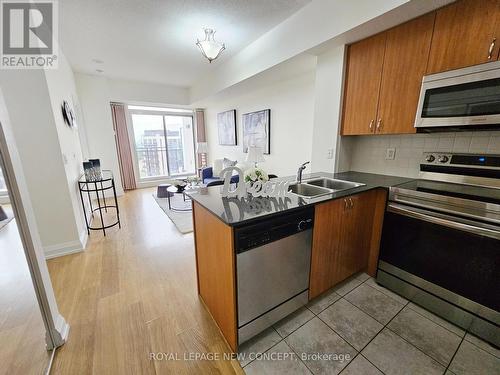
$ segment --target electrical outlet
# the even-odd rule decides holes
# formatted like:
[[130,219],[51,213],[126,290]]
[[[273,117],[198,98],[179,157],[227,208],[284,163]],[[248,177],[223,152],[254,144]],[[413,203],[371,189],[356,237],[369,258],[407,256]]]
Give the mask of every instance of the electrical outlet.
[[327,158],[329,159],[333,159],[333,154],[334,150],[332,149],[328,149],[327,152]]
[[396,149],[394,148],[387,148],[386,151],[385,159],[388,160],[394,160],[395,158]]

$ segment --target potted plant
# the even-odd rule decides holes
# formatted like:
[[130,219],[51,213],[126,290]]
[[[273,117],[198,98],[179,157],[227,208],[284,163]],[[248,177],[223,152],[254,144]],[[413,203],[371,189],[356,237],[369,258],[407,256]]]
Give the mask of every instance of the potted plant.
[[185,189],[187,185],[187,182],[183,180],[178,180],[176,179],[171,181],[171,184],[176,187],[178,192],[183,192]]

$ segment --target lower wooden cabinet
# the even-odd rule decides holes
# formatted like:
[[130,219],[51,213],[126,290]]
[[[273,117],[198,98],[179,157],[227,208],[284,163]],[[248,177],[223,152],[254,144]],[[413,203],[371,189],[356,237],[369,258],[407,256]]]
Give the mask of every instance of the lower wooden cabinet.
[[309,298],[314,298],[345,279],[362,270],[367,270],[373,275],[375,271],[386,199],[386,191],[382,189],[378,189],[319,204],[315,208],[315,220],[313,234]]

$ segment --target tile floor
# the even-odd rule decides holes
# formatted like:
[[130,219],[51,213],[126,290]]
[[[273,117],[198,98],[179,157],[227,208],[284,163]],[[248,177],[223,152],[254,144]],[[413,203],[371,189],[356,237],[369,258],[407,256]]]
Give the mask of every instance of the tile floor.
[[340,374],[344,375],[399,374],[444,374],[449,375],[500,374],[500,350],[412,303],[379,285],[366,274],[358,274],[273,326],[240,347],[241,358],[240,362],[247,374]]

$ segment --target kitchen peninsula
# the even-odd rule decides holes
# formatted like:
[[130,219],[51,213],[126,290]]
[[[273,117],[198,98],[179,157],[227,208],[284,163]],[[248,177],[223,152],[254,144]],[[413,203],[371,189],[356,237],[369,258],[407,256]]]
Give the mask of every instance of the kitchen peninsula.
[[375,276],[388,187],[411,181],[405,178],[354,172],[337,173],[318,173],[304,176],[303,184],[333,181],[349,186],[350,182],[359,183],[354,187],[337,190],[315,197],[306,197],[296,194],[280,198],[222,198],[220,187],[202,188],[189,194],[193,200],[193,215],[195,238],[198,293],[233,351],[237,352],[240,344],[359,271]]

